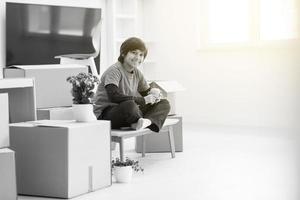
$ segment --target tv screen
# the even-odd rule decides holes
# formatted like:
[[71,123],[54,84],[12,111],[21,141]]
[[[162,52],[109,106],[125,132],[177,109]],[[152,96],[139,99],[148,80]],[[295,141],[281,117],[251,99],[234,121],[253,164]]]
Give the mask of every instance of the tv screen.
[[[6,2],[6,66],[15,65],[53,64],[59,63],[59,59],[53,58],[58,55],[69,54],[76,54],[93,53],[94,51],[91,35],[91,31],[98,23],[101,19],[101,9],[63,6],[40,5],[34,4],[10,3]],[[99,71],[99,56],[94,60]]]

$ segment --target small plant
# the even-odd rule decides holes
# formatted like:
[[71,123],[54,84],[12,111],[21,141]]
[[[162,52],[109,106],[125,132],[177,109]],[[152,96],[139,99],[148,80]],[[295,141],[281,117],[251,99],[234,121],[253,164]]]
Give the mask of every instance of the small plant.
[[114,160],[112,160],[112,168],[116,167],[116,166],[120,167],[125,166],[132,166],[132,167],[135,172],[139,172],[139,171],[143,172],[145,170],[139,165],[139,161],[132,160],[127,157],[126,157],[125,161],[122,161],[118,158],[117,158]]
[[94,94],[93,89],[94,89],[96,84],[99,84],[99,78],[89,73],[88,74],[84,73],[79,73],[79,74],[75,76],[71,76],[66,79],[68,82],[72,84],[72,88],[71,92],[73,97],[73,103],[76,104],[87,104],[91,103],[91,98],[92,98]]

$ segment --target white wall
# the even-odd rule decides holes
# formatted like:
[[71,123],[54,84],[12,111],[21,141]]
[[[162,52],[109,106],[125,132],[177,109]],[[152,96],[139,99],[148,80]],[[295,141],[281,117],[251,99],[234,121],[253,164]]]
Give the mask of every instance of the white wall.
[[196,0],[163,0],[145,9],[151,10],[157,19],[156,23],[151,27],[153,32],[157,35],[157,66],[153,68],[154,74],[150,74],[151,78],[162,79],[175,79],[182,83],[188,90],[178,94],[178,111],[183,114],[185,122],[230,125],[261,126],[278,128],[279,127],[291,128],[296,127],[300,118],[299,100],[300,92],[300,66],[299,45],[288,46],[276,48],[251,48],[224,50],[197,50],[197,34],[195,25],[200,22],[197,19]]
[[5,18],[6,14],[5,9],[5,3],[7,2],[28,3],[37,4],[58,5],[66,6],[83,7],[98,8],[102,8],[103,14],[102,13],[103,18],[102,25],[103,29],[101,41],[101,53],[100,66],[106,66],[107,64],[107,57],[106,52],[107,46],[106,31],[107,27],[106,20],[107,19],[106,12],[106,0],[87,0],[89,1],[83,0],[1,0],[0,3],[0,79],[2,76],[2,69],[5,65],[5,31]]

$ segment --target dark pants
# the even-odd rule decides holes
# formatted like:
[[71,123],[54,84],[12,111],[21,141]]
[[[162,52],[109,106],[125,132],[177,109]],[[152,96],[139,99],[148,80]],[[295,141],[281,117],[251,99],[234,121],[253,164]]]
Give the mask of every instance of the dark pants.
[[164,99],[159,102],[155,104],[151,105],[150,104],[143,106],[139,106],[132,100],[122,102],[118,105],[114,106],[110,106],[106,108],[98,119],[111,120],[111,125],[113,129],[118,129],[121,127],[130,127],[131,124],[136,122],[140,118],[145,118],[150,119],[152,123],[149,127],[152,131],[159,132],[170,110],[170,103]]

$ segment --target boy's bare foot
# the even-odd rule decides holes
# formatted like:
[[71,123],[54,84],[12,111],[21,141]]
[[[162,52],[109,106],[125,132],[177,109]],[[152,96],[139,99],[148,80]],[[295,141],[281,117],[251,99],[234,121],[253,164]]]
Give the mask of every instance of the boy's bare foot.
[[131,128],[137,130],[143,129],[149,126],[149,124],[150,126],[152,122],[148,119],[144,118],[140,118],[136,123],[131,124]]

